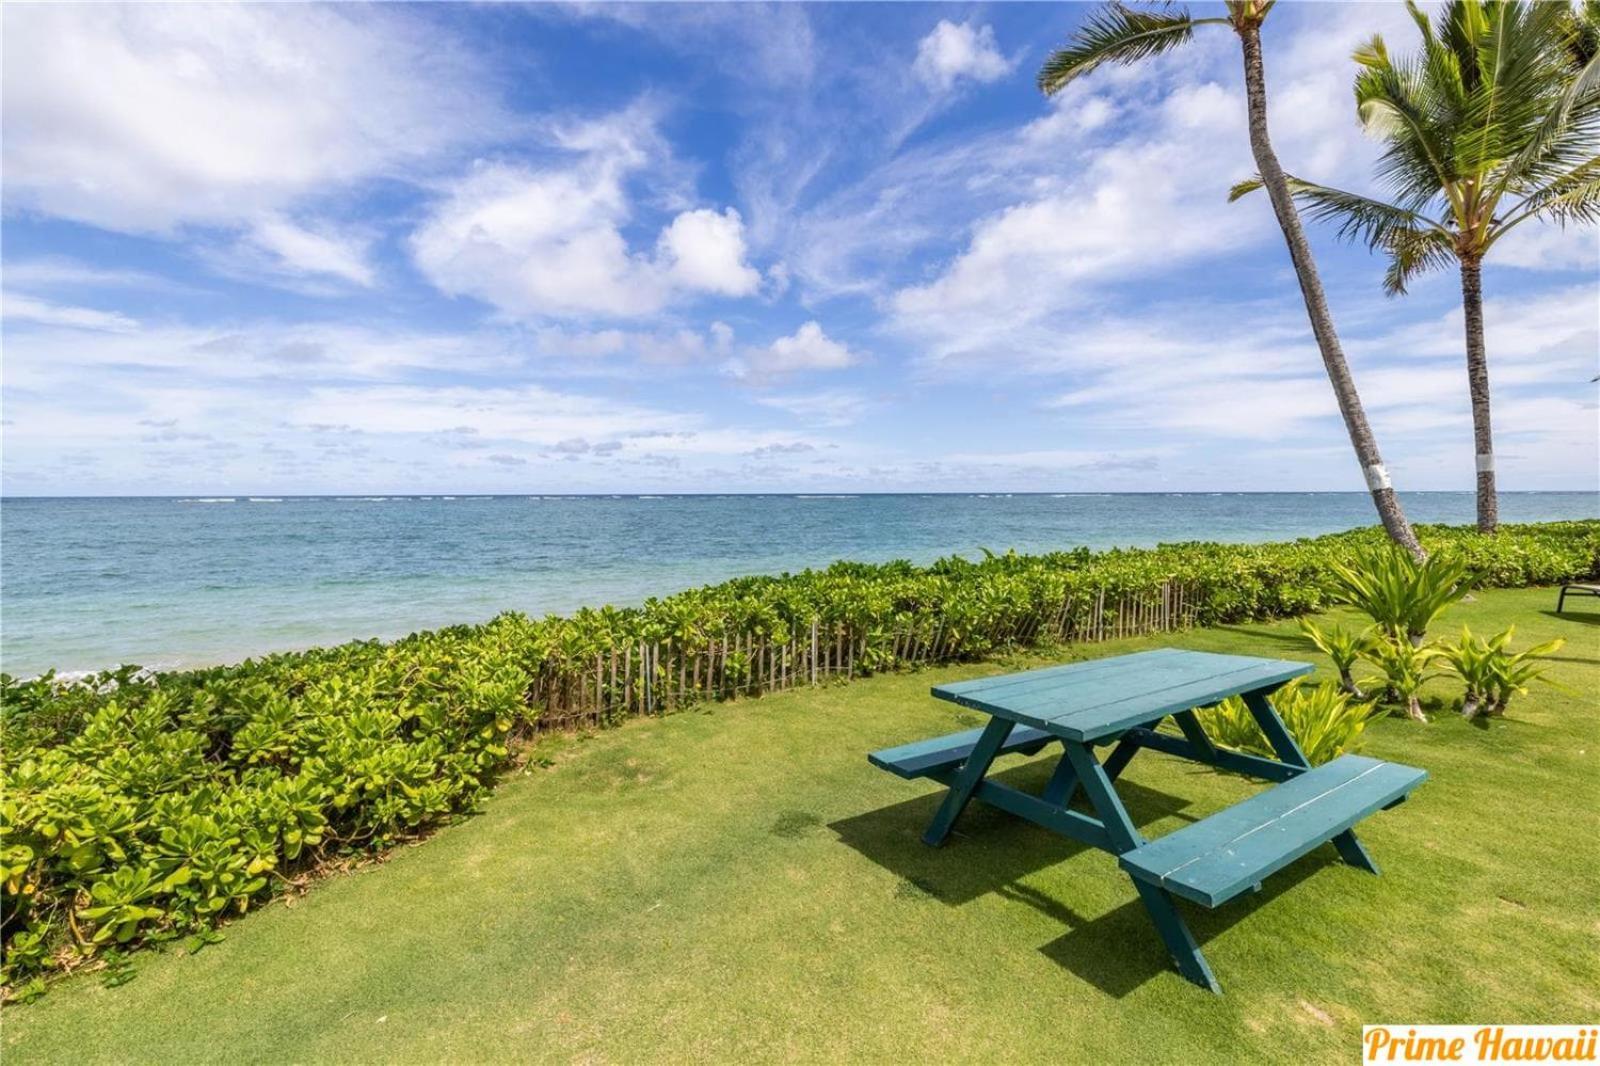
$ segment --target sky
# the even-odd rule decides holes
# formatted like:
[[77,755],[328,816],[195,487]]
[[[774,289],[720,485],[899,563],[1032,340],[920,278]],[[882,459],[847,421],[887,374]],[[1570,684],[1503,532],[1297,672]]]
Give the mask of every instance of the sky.
[[[1226,203],[1229,185],[1251,174],[1236,37],[1219,27],[1155,62],[1099,71],[1049,100],[1034,87],[1038,66],[1092,8],[1081,5],[37,5],[3,8],[1,487],[7,495],[388,493],[1359,490],[1363,487],[1265,197]],[[1500,485],[1506,490],[1597,488],[1597,354],[1600,350],[1600,239],[1595,232],[1525,228],[1496,249],[1484,279]],[[1382,261],[1311,228],[1333,311],[1390,471],[1400,490],[1470,489],[1474,468],[1456,276],[1441,272],[1397,300],[1381,294]],[[1272,135],[1289,172],[1365,192],[1379,149],[1355,123],[1350,52],[1376,31],[1409,52],[1416,31],[1395,4],[1279,4],[1265,34]]]

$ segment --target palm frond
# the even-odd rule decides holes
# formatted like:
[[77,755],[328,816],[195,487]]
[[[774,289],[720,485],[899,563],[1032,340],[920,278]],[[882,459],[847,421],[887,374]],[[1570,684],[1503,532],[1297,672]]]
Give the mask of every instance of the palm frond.
[[1448,238],[1450,233],[1445,226],[1419,212],[1361,195],[1291,178],[1291,190],[1297,199],[1306,209],[1305,214],[1313,221],[1338,224],[1338,235],[1341,239],[1364,242],[1371,249],[1386,248],[1396,234],[1426,231],[1431,231]]
[[1193,19],[1185,8],[1148,11],[1132,8],[1121,3],[1110,3],[1097,10],[1076,30],[1067,46],[1053,52],[1040,70],[1037,81],[1039,89],[1047,95],[1054,95],[1071,82],[1105,63],[1130,64],[1170,50],[1187,42],[1198,25],[1227,23],[1226,18]]
[[1233,203],[1248,194],[1262,188],[1264,184],[1258,175],[1238,182],[1231,187],[1228,197],[1228,202]]
[[1424,273],[1445,267],[1456,261],[1453,246],[1448,236],[1434,229],[1391,232],[1386,247],[1389,254],[1389,263],[1385,273],[1383,287],[1387,296],[1405,295],[1410,280]]
[[1600,223],[1600,158],[1592,158],[1524,198],[1513,212],[1496,227],[1491,242],[1529,218],[1539,218],[1562,225]]
[[[1445,225],[1420,213],[1365,196],[1310,182],[1286,175],[1289,192],[1304,208],[1306,217],[1314,221],[1337,224],[1340,239],[1363,242],[1371,249],[1387,249],[1401,234],[1430,233],[1448,243],[1451,235]],[[1229,202],[1233,202],[1264,186],[1258,175],[1237,183],[1230,189]]]
[[1417,64],[1393,61],[1386,53],[1373,53],[1372,60],[1358,73],[1355,85],[1358,116],[1366,132],[1385,141],[1387,146],[1378,163],[1378,177],[1391,191],[1395,200],[1416,211],[1441,194],[1452,200],[1452,207],[1459,209],[1454,186],[1456,175],[1451,164],[1447,141],[1434,117],[1438,109],[1430,101],[1426,83]]

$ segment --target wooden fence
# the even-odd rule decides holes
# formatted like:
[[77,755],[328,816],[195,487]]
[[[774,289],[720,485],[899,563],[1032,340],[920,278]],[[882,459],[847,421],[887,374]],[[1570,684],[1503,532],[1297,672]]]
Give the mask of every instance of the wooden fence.
[[[536,683],[529,698],[541,708],[540,729],[598,726],[631,716],[664,713],[709,700],[755,695],[892,669],[953,661],[971,654],[967,645],[938,623],[868,634],[814,619],[785,639],[759,638],[748,632],[699,641],[691,649],[672,642],[638,643],[597,655],[591,664],[550,664]],[[1065,599],[1055,611],[1039,611],[1010,622],[1004,632],[984,632],[984,642],[991,647],[1026,648],[1044,644],[1087,643],[1187,628],[1194,624],[1196,612],[1182,584],[1166,582],[1149,592],[1120,595],[1109,602],[1103,588],[1089,600],[1079,595]]]

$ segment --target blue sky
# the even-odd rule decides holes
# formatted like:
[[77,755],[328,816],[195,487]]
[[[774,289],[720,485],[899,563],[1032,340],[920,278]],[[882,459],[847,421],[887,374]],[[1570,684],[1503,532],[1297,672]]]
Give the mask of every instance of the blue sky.
[[[1235,38],[1222,30],[1141,68],[1105,70],[1048,101],[1032,85],[1039,63],[1089,9],[1080,5],[794,5],[777,6],[6,6],[4,17],[4,489],[8,494],[442,492],[1357,490],[1362,487],[1264,197],[1227,205],[1227,186],[1250,173]],[[1499,249],[1485,280],[1502,488],[1596,488],[1597,234],[1528,229]],[[1381,263],[1320,231],[1314,236],[1336,318],[1391,471],[1400,489],[1468,489],[1473,464],[1455,276],[1441,273],[1398,301],[1380,295]],[[1348,53],[1375,30],[1409,50],[1415,33],[1397,5],[1291,4],[1274,13],[1266,43],[1274,138],[1292,173],[1365,189],[1376,150],[1354,125]]]

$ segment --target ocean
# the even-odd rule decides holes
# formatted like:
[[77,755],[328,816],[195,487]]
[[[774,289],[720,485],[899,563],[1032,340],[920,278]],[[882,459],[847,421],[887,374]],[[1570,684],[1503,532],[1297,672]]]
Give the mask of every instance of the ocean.
[[[382,497],[12,498],[0,501],[0,670],[25,677],[52,667],[71,673],[129,663],[161,668],[235,661],[251,655],[482,620],[509,609],[538,615],[606,604],[625,605],[727,577],[818,567],[837,559],[930,561],[942,555],[1147,545],[1195,539],[1246,542],[1290,539],[1371,524],[1376,520],[1365,493],[1074,494]],[[1600,493],[1507,493],[1501,496],[1502,520],[1511,522],[1600,517]],[[1414,493],[1403,500],[1413,522],[1472,522],[1470,493]]]

